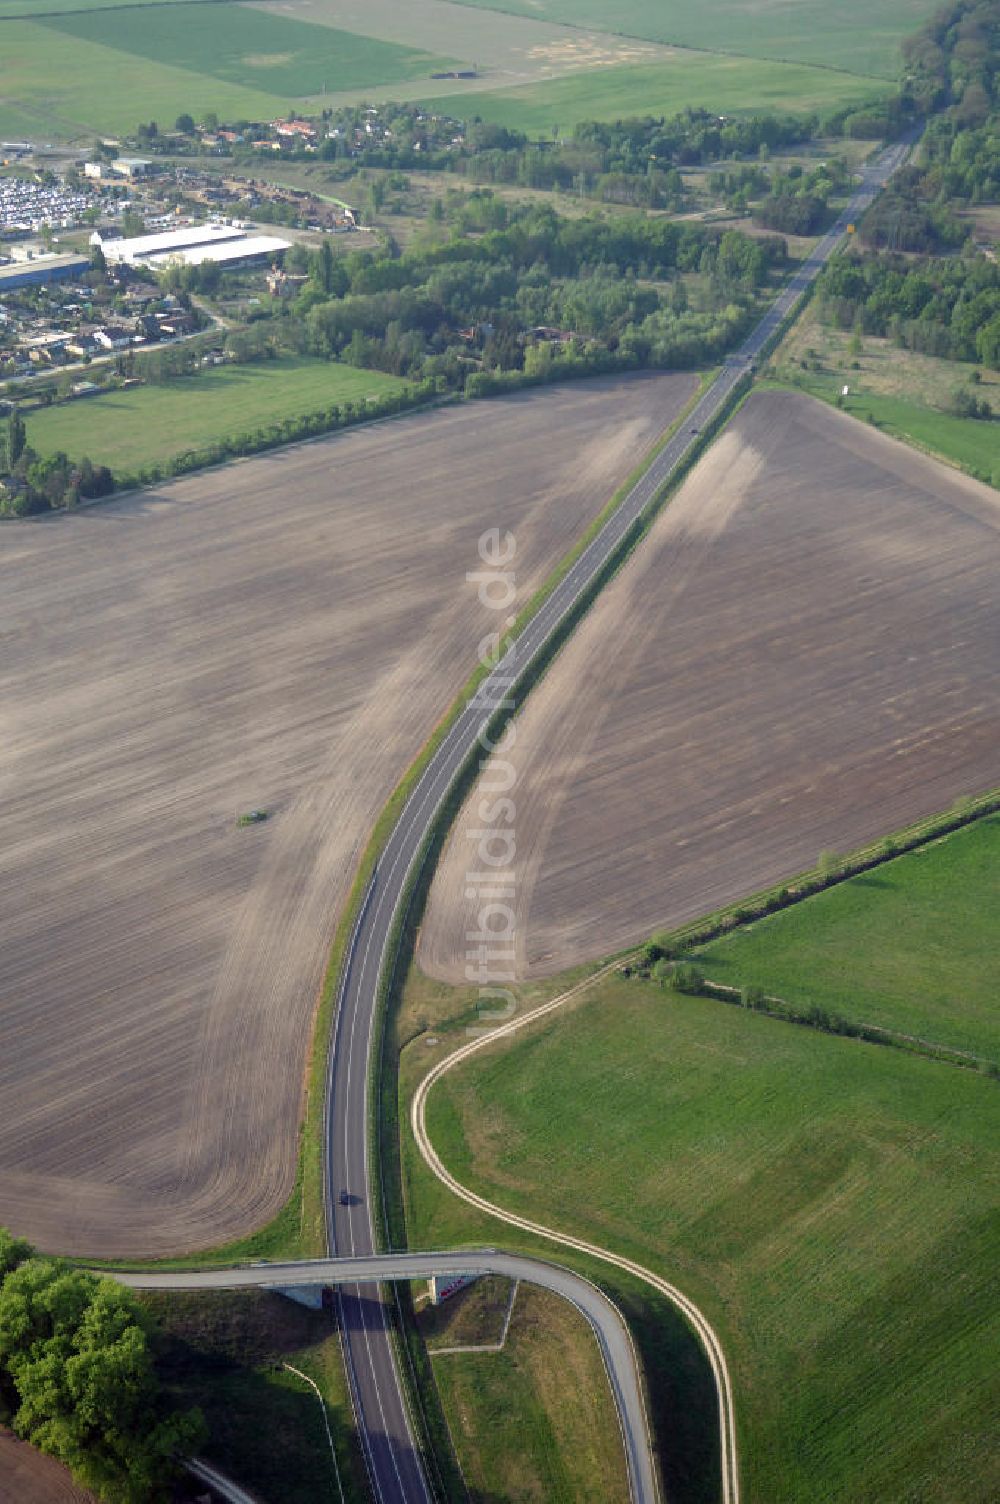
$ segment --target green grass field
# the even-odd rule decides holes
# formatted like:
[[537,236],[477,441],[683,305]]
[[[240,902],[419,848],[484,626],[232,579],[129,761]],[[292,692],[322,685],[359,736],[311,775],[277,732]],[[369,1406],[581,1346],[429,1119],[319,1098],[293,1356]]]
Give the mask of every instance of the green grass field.
[[[603,983],[590,1000],[445,1077],[430,1099],[429,1126],[435,1146],[457,1177],[506,1207],[626,1253],[676,1279],[716,1323],[733,1372],[746,1497],[774,1504],[857,1504],[861,1500],[986,1504],[1000,1490],[993,1361],[1000,1330],[996,1275],[1000,1253],[995,1203],[1000,1157],[1000,1092],[987,1077],[894,1051],[827,1036],[711,1001],[677,996],[645,983]],[[412,1165],[408,1176],[412,1242],[432,1247],[458,1235],[507,1244],[510,1232],[471,1216]]]
[[[882,394],[853,390],[842,403],[844,411],[864,421],[871,417],[884,432],[921,448],[995,485],[1000,486],[1000,428],[997,423],[959,417],[926,405]],[[840,379],[849,385],[854,374],[846,371],[841,379],[803,373],[795,378],[794,387],[833,404],[840,390]]]
[[366,88],[422,76],[446,64],[442,59],[388,42],[253,9],[242,4],[195,4],[84,12],[45,19],[45,28],[87,43],[110,47],[131,56],[290,99],[348,88]]
[[1000,484],[1000,436],[997,424],[959,417],[898,399],[880,396],[852,395],[844,402],[845,410],[859,416],[871,414],[882,429],[893,436],[905,439],[983,477],[989,477],[994,485]]
[[577,122],[586,119],[614,119],[643,114],[668,115],[691,106],[726,112],[781,111],[830,111],[885,91],[883,86],[868,79],[808,65],[699,53],[685,53],[670,62],[610,67],[495,92],[458,92],[425,101],[429,107],[468,117],[476,116],[541,137],[556,131],[567,136]]
[[832,5],[823,0],[752,0],[712,0],[712,4],[692,5],[689,0],[617,0],[613,6],[606,0],[459,0],[465,4],[541,19],[608,30],[658,42],[757,56],[810,62],[890,78],[899,71],[899,40],[913,32],[937,9],[932,0],[880,0],[877,5],[851,0]]
[[518,1289],[507,1340],[502,1352],[443,1353],[434,1359],[435,1378],[464,1477],[475,1499],[490,1500],[496,1496],[498,1480],[503,1479],[502,1499],[509,1501],[543,1500],[550,1504],[624,1504],[629,1497],[624,1457],[608,1381],[594,1337],[583,1317],[558,1296],[523,1284]]
[[263,363],[214,369],[162,386],[143,386],[39,410],[26,416],[28,443],[43,455],[62,450],[76,460],[85,455],[116,470],[131,471],[230,436],[346,401],[354,402],[402,388],[405,383],[392,376],[319,360],[288,358]]
[[1000,910],[1000,818],[993,815],[720,939],[698,952],[698,962],[708,978],[733,986],[755,985],[792,1003],[817,1003],[848,1017],[939,1042],[1000,1062],[1000,1020],[996,984],[997,938],[987,918]]

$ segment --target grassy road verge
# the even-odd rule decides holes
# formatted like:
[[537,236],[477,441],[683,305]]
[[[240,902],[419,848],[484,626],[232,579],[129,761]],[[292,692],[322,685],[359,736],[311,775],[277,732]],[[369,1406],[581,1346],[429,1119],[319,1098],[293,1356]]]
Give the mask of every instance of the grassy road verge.
[[584,1318],[567,1302],[547,1291],[521,1284],[517,1292],[504,1349],[499,1352],[444,1352],[432,1357],[434,1374],[464,1478],[474,1498],[489,1498],[497,1493],[497,1479],[504,1479],[502,1497],[511,1501],[536,1499],[574,1504],[628,1504],[629,1490],[620,1433],[609,1386],[596,1342]]

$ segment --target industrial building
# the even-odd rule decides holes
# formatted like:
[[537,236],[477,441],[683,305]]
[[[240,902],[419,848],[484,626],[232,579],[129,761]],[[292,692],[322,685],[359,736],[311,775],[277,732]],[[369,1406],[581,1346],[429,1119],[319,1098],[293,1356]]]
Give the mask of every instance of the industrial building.
[[47,284],[81,275],[90,269],[90,261],[88,257],[75,254],[64,254],[39,257],[30,261],[17,262],[9,265],[0,265],[0,294],[23,287]]
[[209,224],[199,224],[128,238],[105,238],[98,232],[91,236],[91,243],[99,245],[108,264],[117,263],[140,264],[149,255],[198,247],[239,238],[245,231],[232,226]]
[[107,262],[141,265],[160,271],[171,265],[195,266],[207,261],[230,267],[270,263],[280,258],[289,247],[289,242],[274,236],[249,235],[243,227],[208,223],[125,239],[102,239],[96,236],[91,239],[100,245]]
[[145,255],[143,263],[159,271],[171,265],[198,265],[208,262],[215,262],[226,268],[271,264],[282,257],[291,243],[278,237],[266,235],[243,235],[236,239],[223,242]]
[[148,176],[154,165],[151,160],[131,157],[120,157],[107,162],[97,161],[89,161],[84,164],[84,173],[86,177],[98,180],[105,180],[111,177],[124,177],[130,179],[135,179]]

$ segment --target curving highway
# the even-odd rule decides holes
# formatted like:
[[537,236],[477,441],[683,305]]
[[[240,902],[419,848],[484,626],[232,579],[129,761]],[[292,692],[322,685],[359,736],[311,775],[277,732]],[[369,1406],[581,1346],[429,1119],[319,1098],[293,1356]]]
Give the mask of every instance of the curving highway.
[[[628,1327],[612,1302],[587,1279],[554,1263],[489,1249],[429,1253],[376,1254],[363,1257],[244,1265],[218,1270],[125,1273],[115,1276],[120,1282],[142,1290],[210,1290],[214,1289],[315,1287],[319,1285],[366,1287],[379,1281],[427,1279],[433,1275],[494,1274],[539,1285],[572,1302],[591,1325],[600,1346],[620,1418],[632,1496],[640,1504],[657,1504],[657,1476],[645,1411],[638,1362]],[[189,1466],[203,1477],[208,1465],[198,1462]],[[242,1500],[250,1504],[249,1496],[237,1490]]]
[[[394,930],[437,813],[468,759],[473,756],[493,713],[542,654],[560,626],[598,576],[634,523],[642,517],[698,441],[696,435],[715,419],[847,231],[906,158],[910,140],[886,149],[865,171],[853,200],[785,287],[738,352],[731,356],[674,436],[561,581],[453,723],[413,791],[382,852],[351,940],[342,974],[327,1089],[326,1162],[327,1231],[330,1254],[357,1261],[358,1270],[377,1267],[371,1261],[381,1241],[376,1209],[370,1199],[368,1083],[380,980],[390,956]],[[391,1317],[374,1274],[370,1277],[358,1277],[339,1286],[338,1306],[352,1397],[374,1497],[381,1504],[423,1504],[431,1498],[397,1372]]]

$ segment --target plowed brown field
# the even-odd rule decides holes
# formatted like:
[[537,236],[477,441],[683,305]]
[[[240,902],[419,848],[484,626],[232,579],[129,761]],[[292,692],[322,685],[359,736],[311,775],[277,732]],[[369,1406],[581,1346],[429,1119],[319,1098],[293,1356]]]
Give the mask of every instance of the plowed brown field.
[[[49,520],[0,527],[4,649],[0,667],[0,775],[5,859],[0,877],[0,1220],[44,1247],[75,1253],[135,1255],[201,1248],[246,1232],[276,1211],[291,1188],[310,1022],[339,909],[376,813],[474,664],[478,639],[493,626],[464,575],[478,566],[477,538],[489,526],[515,531],[519,596],[524,601],[693,390],[689,376],[601,381],[394,421],[168,485],[149,495]],[[267,824],[237,830],[235,816],[257,806],[274,812]]]
[[[517,721],[515,748],[517,972],[538,977],[614,951],[804,869],[825,849],[847,849],[1000,781],[1000,495],[802,395],[757,393],[698,467],[556,661]],[[465,880],[475,846],[468,832],[482,825],[476,793],[457,822],[433,886],[420,944],[421,963],[435,978],[464,981],[466,932],[477,928]]]
[[36,1450],[7,1431],[0,1429],[0,1504],[97,1504],[94,1495],[78,1487],[67,1469],[58,1462]]

